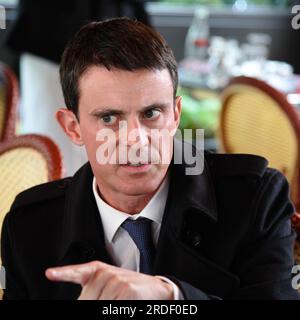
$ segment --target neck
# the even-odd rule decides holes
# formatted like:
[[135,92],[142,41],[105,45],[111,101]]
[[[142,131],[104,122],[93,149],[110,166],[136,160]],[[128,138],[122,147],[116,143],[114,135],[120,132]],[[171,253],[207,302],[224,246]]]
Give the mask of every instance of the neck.
[[[141,195],[127,195],[120,193],[113,192],[115,193],[108,192],[100,192],[99,185],[97,188],[98,193],[105,202],[115,209],[126,213],[132,215],[136,214],[142,211],[154,195],[156,191],[149,194]],[[116,203],[115,199],[119,199]]]

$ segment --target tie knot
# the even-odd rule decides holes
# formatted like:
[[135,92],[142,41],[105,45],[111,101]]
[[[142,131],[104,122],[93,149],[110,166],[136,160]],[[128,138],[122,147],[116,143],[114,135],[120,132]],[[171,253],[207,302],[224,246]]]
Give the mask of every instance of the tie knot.
[[127,228],[127,226],[131,226],[132,225],[137,226],[141,226],[145,227],[147,225],[151,225],[152,220],[149,219],[144,217],[141,217],[135,220],[129,218],[125,220],[122,224],[122,228],[123,227]]
[[138,247],[140,250],[140,243],[147,242],[152,239],[151,238],[151,226],[152,220],[149,219],[144,217],[142,217],[135,220],[129,218],[123,222],[122,227],[123,228],[127,231]]

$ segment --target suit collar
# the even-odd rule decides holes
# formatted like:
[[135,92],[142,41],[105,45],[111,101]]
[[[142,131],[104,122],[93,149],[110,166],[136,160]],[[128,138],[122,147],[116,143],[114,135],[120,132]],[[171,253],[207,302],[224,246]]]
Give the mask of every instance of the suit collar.
[[[66,192],[66,197],[64,213],[62,236],[62,244],[60,254],[60,260],[65,258],[68,253],[74,249],[74,251],[82,251],[82,259],[93,259],[97,252],[107,252],[104,250],[104,235],[103,228],[94,196],[92,190],[92,185],[93,173],[90,164],[87,163],[79,169],[73,177],[69,186]],[[102,259],[110,262],[108,255],[102,257]],[[97,250],[94,248],[94,244],[97,244]]]
[[[104,234],[100,216],[98,210],[92,189],[93,172],[89,163],[87,163],[75,174],[66,192],[66,197],[64,215],[62,242],[60,254],[60,259],[64,258],[69,249],[80,246],[81,251],[85,252],[86,259],[98,258],[107,263],[112,263],[105,249]],[[170,164],[170,185],[168,199],[162,225],[170,213],[172,218],[173,229],[178,230],[182,221],[183,213],[187,210],[192,209],[200,215],[204,215],[213,221],[217,221],[217,213],[215,195],[209,170],[207,163],[204,160],[204,169],[201,175],[186,175],[186,169],[190,166],[184,162],[181,164]],[[174,152],[178,152],[180,148],[180,142],[175,139],[174,148]],[[96,242],[98,248],[94,248]]]
[[[182,164],[175,164],[172,162],[170,170],[172,172],[170,184],[170,199],[167,200],[171,205],[170,209],[172,212],[176,212],[180,215],[182,214],[182,210],[185,211],[191,209],[205,215],[213,221],[217,221],[218,216],[216,203],[215,192],[211,175],[210,169],[204,155],[204,153],[193,147],[194,152],[197,153],[197,156],[203,166],[203,170],[201,174],[197,175],[187,175],[187,169],[195,166],[187,163],[183,156]],[[174,140],[174,153],[184,151],[184,148],[190,144],[185,142],[183,143],[178,140]]]

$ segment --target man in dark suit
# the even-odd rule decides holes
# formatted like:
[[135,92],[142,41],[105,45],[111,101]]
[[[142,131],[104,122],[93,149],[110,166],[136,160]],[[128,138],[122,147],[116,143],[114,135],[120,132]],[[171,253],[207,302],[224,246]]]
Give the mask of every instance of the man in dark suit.
[[[195,160],[194,165],[187,155],[189,145],[172,138],[180,122],[181,98],[176,96],[177,82],[176,62],[171,50],[160,35],[141,23],[127,19],[115,19],[86,25],[72,38],[63,55],[60,72],[65,101],[69,109],[60,109],[56,116],[64,131],[75,144],[85,146],[89,160],[73,177],[38,186],[19,194],[5,219],[2,232],[2,258],[7,277],[4,299],[137,299],[300,299],[297,290],[292,287],[293,245],[295,236],[290,223],[293,207],[289,199],[289,189],[285,178],[275,170],[267,168],[267,160],[256,156],[205,154],[194,148],[191,158]],[[152,132],[169,132],[158,142]],[[198,166],[203,173],[192,171]],[[183,151],[182,164],[178,160]]]

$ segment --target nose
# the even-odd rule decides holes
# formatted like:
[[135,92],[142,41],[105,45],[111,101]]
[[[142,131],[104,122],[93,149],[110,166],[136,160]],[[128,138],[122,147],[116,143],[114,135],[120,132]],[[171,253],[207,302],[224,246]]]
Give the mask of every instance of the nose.
[[142,146],[146,146],[149,144],[148,133],[146,128],[142,125],[138,119],[129,119],[126,124],[127,126],[127,132],[124,132],[123,141],[125,140],[126,141],[126,145],[129,147],[137,143]]

